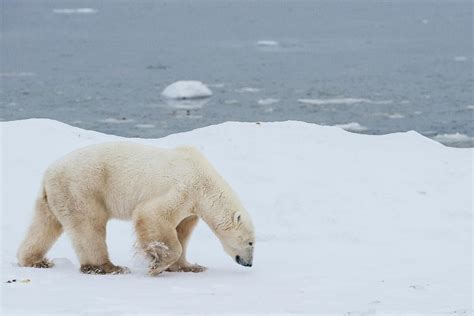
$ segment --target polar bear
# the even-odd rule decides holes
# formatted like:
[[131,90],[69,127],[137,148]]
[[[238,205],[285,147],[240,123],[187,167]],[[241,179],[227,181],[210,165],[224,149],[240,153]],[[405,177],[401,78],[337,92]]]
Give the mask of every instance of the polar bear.
[[116,142],[89,146],[72,152],[51,165],[45,172],[40,193],[36,203],[34,217],[17,255],[20,266],[45,268],[53,266],[44,256],[64,230],[69,235],[81,265],[80,272],[92,274],[116,274],[129,272],[129,268],[116,266],[110,262],[106,242],[106,224],[109,219],[114,218],[133,221],[137,237],[137,245],[150,261],[149,275],[157,275],[164,271],[202,272],[207,268],[186,261],[186,250],[190,234],[200,218],[206,222],[221,242],[225,251],[240,265],[252,267],[255,239],[254,228],[250,217],[231,188],[198,150],[191,147],[179,147],[175,149],[163,149],[134,143]]

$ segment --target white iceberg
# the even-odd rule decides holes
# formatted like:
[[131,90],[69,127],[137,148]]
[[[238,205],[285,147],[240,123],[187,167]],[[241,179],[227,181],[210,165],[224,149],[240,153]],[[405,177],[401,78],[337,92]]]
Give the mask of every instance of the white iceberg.
[[212,96],[212,91],[205,84],[200,81],[188,80],[190,81],[178,81],[173,83],[168,86],[163,90],[162,95],[163,96],[170,99],[191,99],[206,98]]

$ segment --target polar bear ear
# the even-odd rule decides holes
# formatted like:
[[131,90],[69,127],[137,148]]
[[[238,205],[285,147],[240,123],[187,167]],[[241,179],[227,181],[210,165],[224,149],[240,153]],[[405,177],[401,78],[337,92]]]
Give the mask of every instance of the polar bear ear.
[[234,222],[235,224],[239,224],[241,219],[241,217],[240,213],[236,212],[234,214]]

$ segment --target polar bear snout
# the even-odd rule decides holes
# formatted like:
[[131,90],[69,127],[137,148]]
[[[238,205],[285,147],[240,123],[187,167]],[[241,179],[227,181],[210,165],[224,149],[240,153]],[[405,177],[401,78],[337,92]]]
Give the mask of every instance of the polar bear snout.
[[250,258],[246,260],[241,257],[238,255],[235,256],[235,261],[239,264],[243,266],[249,267],[253,266],[252,265],[253,258],[251,256]]

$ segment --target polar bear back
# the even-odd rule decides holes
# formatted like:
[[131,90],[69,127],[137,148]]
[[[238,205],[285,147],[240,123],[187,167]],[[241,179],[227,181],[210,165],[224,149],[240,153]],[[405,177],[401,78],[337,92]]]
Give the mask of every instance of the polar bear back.
[[214,172],[203,156],[197,150],[190,147],[182,147],[174,149],[164,149],[133,143],[117,142],[89,146],[75,151],[65,156],[51,165],[45,173],[44,186],[48,196],[72,198],[79,200],[94,198],[102,200],[106,209],[112,217],[130,219],[133,211],[138,205],[156,197],[163,196],[171,192],[187,194],[195,192],[189,188],[194,187],[209,174]]

